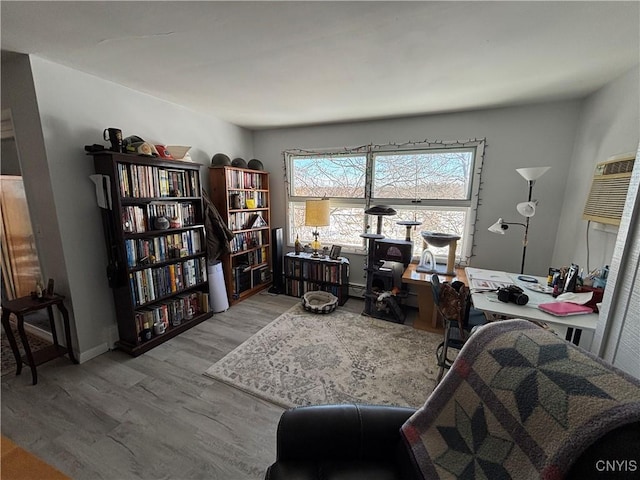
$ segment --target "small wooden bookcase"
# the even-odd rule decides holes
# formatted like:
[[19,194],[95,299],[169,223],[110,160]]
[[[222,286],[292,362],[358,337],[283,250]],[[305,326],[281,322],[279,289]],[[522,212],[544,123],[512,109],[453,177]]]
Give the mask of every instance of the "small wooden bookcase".
[[272,269],[271,262],[272,250],[270,230],[270,205],[269,172],[228,166],[209,167],[209,176],[210,198],[221,216],[227,223],[228,228],[235,234],[230,244],[231,253],[221,256],[221,260],[230,304],[232,305],[270,286],[272,282]]
[[316,291],[320,290],[330,292],[338,298],[338,303],[341,307],[348,300],[349,290],[349,272],[350,268],[349,259],[342,257],[333,260],[328,257],[316,258],[308,253],[298,253],[290,252],[284,258],[285,293],[291,296],[300,297],[309,291]]

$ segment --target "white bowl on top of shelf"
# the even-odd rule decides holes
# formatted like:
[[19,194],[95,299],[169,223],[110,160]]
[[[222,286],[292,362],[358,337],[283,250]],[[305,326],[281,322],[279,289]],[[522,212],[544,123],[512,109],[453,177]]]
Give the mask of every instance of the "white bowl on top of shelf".
[[190,157],[184,158],[187,154],[191,147],[192,146],[183,146],[167,145],[166,148],[175,160],[190,160]]

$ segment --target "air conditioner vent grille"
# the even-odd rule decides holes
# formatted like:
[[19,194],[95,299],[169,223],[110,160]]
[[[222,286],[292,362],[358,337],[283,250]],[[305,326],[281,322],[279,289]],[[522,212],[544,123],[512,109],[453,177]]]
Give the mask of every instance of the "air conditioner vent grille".
[[634,159],[627,159],[629,160],[616,161],[608,163],[605,166],[603,174],[605,175],[609,175],[623,173],[631,173],[633,169],[634,163]]
[[583,219],[619,226],[622,215],[636,155],[631,154],[622,156],[618,156],[606,162],[599,163],[596,168],[588,198],[583,213]]

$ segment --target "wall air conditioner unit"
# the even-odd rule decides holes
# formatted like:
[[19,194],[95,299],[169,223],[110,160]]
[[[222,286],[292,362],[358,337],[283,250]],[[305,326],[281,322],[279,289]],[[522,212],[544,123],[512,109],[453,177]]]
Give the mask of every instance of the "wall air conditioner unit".
[[597,164],[588,198],[583,213],[583,219],[611,225],[619,225],[625,203],[635,159],[635,153],[628,153],[611,157],[606,161]]

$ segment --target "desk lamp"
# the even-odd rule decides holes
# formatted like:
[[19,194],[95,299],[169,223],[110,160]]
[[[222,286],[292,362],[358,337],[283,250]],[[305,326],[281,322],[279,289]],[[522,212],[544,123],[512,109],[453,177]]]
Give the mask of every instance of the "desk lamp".
[[510,225],[519,225],[525,228],[523,243],[523,249],[520,273],[523,275],[524,271],[527,243],[528,245],[528,234],[530,218],[535,214],[537,204],[537,200],[532,200],[532,190],[536,180],[538,179],[552,167],[539,167],[519,168],[515,170],[528,182],[528,198],[527,202],[522,202],[517,204],[516,209],[525,219],[525,223],[513,222],[506,222],[501,218],[487,229],[493,233],[504,234]]
[[318,227],[330,225],[330,201],[326,198],[318,200],[307,200],[305,204],[305,226],[310,226],[315,227],[315,231],[311,232],[314,236],[314,240],[311,245],[313,249],[313,257],[317,258],[320,257],[318,250],[322,247],[317,237],[319,236]]

